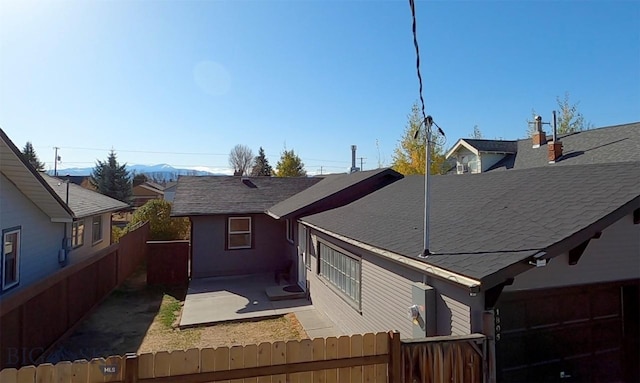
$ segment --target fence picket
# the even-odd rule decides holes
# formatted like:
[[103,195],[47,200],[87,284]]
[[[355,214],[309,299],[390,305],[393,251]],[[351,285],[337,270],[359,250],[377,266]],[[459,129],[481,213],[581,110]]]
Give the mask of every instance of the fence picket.
[[[362,341],[363,356],[375,355],[375,335],[371,333],[368,333],[363,335]],[[363,382],[369,383],[374,382],[375,376],[375,368],[374,364],[369,366],[363,366]]]
[[[272,360],[272,365],[286,364],[286,346],[285,342],[279,341],[272,344],[272,350],[271,354]],[[286,375],[282,374],[283,375],[272,375],[272,383],[286,383]]]
[[[375,351],[376,355],[387,354],[389,351],[389,335],[386,333],[375,333]],[[388,366],[387,364],[380,364],[375,366],[375,383],[387,383]]]
[[[229,355],[230,351],[229,348],[224,347],[220,347],[215,349],[214,354],[214,361],[215,359],[214,365],[215,371],[222,371],[229,370]],[[219,383],[230,383],[226,380]]]
[[[351,352],[350,337],[345,335],[338,338],[338,358],[347,358],[351,356]],[[343,383],[351,383],[351,373],[350,368],[339,368],[338,371],[338,382]]]
[[200,372],[200,349],[193,348],[186,351],[185,354],[186,358],[185,363],[185,370],[187,374],[194,374]]
[[[54,366],[55,372],[55,378],[54,382],[61,383],[67,383],[71,381],[72,377],[72,363],[69,361],[61,361]],[[0,381],[4,382],[1,378]]]
[[[325,353],[325,359],[327,360],[336,359],[338,356],[338,339],[335,337],[328,337],[325,342],[326,346]],[[326,383],[337,383],[338,379],[338,369],[331,369],[326,371]]]
[[53,364],[49,363],[43,363],[36,367],[36,383],[46,383],[53,382],[55,377],[55,370]]
[[115,368],[109,371],[116,371],[114,372],[110,372],[105,374],[105,382],[118,382],[123,379],[123,375],[124,365],[123,358],[120,356],[110,356],[106,358],[106,366]]
[[[229,352],[230,362],[230,370],[237,369],[241,369],[244,367],[243,350],[243,346],[232,346]],[[231,383],[243,383],[243,379],[237,379],[229,381]]]
[[154,355],[154,377],[161,377],[170,376],[171,372],[171,360],[170,353],[166,351],[158,352]]
[[106,364],[105,358],[93,358],[89,363],[88,373],[89,373],[88,383],[93,383],[104,382],[105,380],[104,368]]
[[18,373],[17,369],[13,368],[8,368],[0,370],[0,382],[5,383],[16,383],[17,381],[17,373]]
[[[267,366],[271,365],[271,344],[267,342],[263,342],[258,345],[257,352],[258,353],[257,358],[257,366]],[[271,376],[264,376],[257,379],[257,383],[271,383],[272,381]]]
[[[317,338],[312,340],[312,345],[313,349],[312,353],[312,357],[314,361],[318,361],[325,360],[325,338]],[[320,371],[314,371],[312,374],[312,381],[315,383],[325,383],[326,377],[326,373],[325,369]]]
[[[351,348],[351,357],[359,356],[363,356],[363,340],[362,335],[358,334],[350,336]],[[356,366],[351,368],[351,382],[362,382],[363,374],[363,366]]]
[[88,368],[89,366],[87,360],[77,360],[72,363],[71,372],[72,370],[72,376],[71,383],[86,383],[88,378]]
[[17,373],[17,382],[20,383],[34,383],[36,378],[36,367],[34,366],[27,366],[19,369]]
[[138,379],[150,378],[154,377],[154,353],[146,353],[138,356]]
[[[287,364],[299,362],[300,360],[300,342],[295,340],[291,340],[286,343],[286,362]],[[300,383],[300,373],[295,373],[293,374],[287,374],[287,383]]]
[[211,348],[205,348],[200,351],[200,372],[211,372],[215,371],[215,349]]
[[[243,350],[244,368],[249,368],[257,366],[257,360],[258,356],[257,345],[253,344],[244,346]],[[242,381],[245,383],[257,383],[257,378],[246,378]]]
[[175,350],[170,353],[170,375],[172,376],[186,374],[186,355],[185,351],[181,350]]

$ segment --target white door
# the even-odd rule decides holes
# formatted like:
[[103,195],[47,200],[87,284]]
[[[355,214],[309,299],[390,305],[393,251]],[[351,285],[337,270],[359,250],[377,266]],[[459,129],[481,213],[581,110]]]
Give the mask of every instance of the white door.
[[297,248],[298,256],[298,283],[301,288],[306,291],[306,259],[308,251],[307,250],[307,231],[305,226],[298,224],[298,244]]

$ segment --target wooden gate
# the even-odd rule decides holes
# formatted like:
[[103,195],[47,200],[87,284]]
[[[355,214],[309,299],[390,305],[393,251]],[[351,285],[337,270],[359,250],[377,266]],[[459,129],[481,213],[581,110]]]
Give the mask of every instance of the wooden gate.
[[485,375],[488,370],[485,366],[487,362],[487,341],[485,336],[480,334],[473,334],[462,336],[447,336],[405,340],[401,340],[402,376],[402,383],[411,383],[415,382],[426,383],[452,382],[479,383],[489,380]]

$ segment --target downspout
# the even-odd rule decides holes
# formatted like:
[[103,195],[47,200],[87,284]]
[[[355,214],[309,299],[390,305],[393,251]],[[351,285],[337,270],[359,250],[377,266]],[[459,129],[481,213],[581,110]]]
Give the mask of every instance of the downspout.
[[[68,232],[68,223],[64,221],[64,233],[62,241],[62,246],[60,250],[59,259],[59,263],[63,266],[67,265],[67,257],[69,250],[69,246],[68,241],[69,243]],[[65,204],[69,207],[69,178],[67,175],[66,184],[66,193]]]

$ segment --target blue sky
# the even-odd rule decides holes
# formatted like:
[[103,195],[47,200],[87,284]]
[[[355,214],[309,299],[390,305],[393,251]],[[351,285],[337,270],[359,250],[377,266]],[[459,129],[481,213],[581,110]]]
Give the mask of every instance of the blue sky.
[[[411,106],[419,98],[408,1],[208,1],[30,2],[9,0],[0,2],[0,125],[19,148],[30,139],[41,159],[53,168],[53,146],[61,147],[62,168],[91,166],[114,148],[120,161],[132,164],[168,163],[180,167],[201,166],[228,171],[228,153],[235,144],[244,144],[256,151],[262,145],[274,167],[284,147],[298,152],[310,173],[345,171],[350,165],[350,145],[356,144],[365,169],[391,164],[394,147],[403,134]],[[477,124],[486,138],[523,138],[532,107],[548,121],[558,97],[568,91],[588,121],[597,127],[640,120],[640,1],[478,1],[474,2],[418,1],[416,6],[427,112],[446,131],[448,147],[461,137],[468,137]]]

